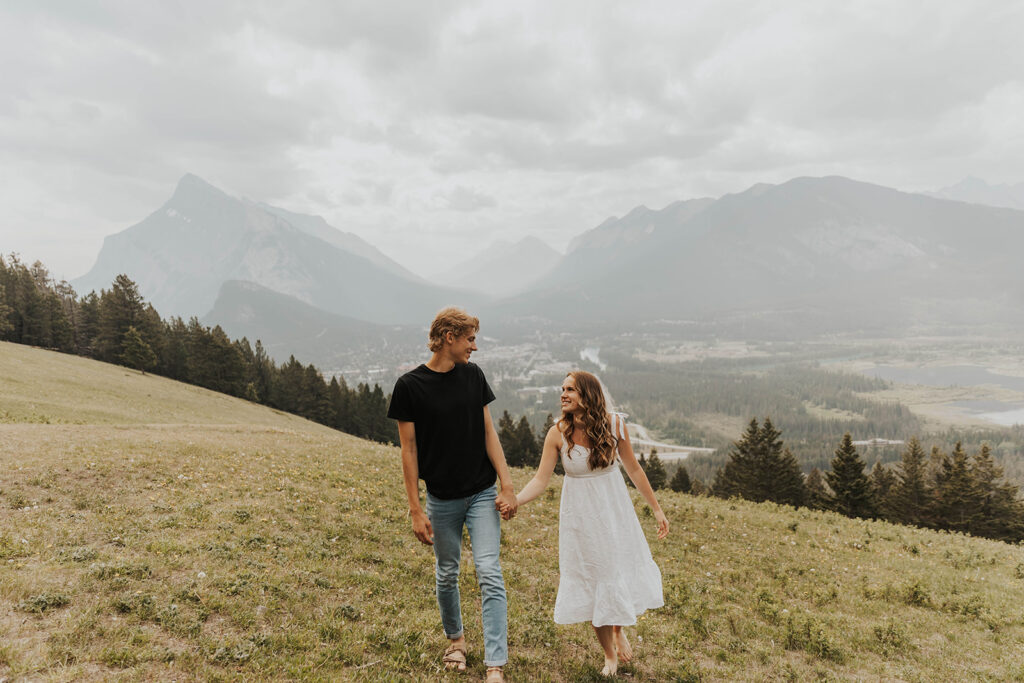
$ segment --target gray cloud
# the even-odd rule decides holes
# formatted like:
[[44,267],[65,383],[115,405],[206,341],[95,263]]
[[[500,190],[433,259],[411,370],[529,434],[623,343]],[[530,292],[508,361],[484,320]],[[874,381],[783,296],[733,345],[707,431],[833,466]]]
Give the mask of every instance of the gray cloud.
[[156,210],[183,172],[194,172],[233,193],[323,215],[341,228],[355,230],[402,260],[441,254],[452,236],[537,234],[562,247],[572,235],[639,203],[657,207],[682,198],[741,190],[757,181],[779,182],[795,175],[842,174],[913,190],[947,185],[970,173],[998,182],[1022,181],[1024,83],[1020,77],[1024,9],[1000,1],[912,3],[706,0],[683,3],[441,1],[394,3],[368,0],[141,4],[125,1],[44,3],[9,2],[0,11],[0,58],[5,66],[0,97],[0,198],[5,213],[0,242],[75,276],[89,267],[103,237]]

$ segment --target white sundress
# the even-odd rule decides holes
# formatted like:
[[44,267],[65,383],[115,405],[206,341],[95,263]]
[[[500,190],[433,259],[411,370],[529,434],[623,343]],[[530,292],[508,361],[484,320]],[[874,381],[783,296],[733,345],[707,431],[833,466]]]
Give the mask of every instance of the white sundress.
[[[561,460],[565,473],[560,504],[559,541],[559,583],[554,612],[554,622],[561,624],[590,622],[595,626],[635,624],[637,616],[647,610],[663,606],[664,602],[660,569],[654,562],[620,469],[618,456],[606,469],[590,470],[587,463],[589,449],[576,444],[570,452],[563,437]],[[612,413],[612,432],[618,440],[625,437],[623,416]]]

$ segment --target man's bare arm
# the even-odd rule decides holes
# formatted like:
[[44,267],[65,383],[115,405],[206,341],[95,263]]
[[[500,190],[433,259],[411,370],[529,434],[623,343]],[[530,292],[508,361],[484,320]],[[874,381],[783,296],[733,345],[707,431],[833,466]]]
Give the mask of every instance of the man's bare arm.
[[489,406],[483,406],[484,416],[485,438],[486,452],[499,477],[500,490],[496,500],[496,506],[501,512],[504,519],[510,519],[515,515],[518,505],[508,465],[489,411]]
[[433,533],[431,524],[421,505],[419,496],[417,451],[415,435],[415,423],[408,421],[398,421],[398,428],[401,447],[404,483],[407,495],[413,530],[418,540],[429,545],[433,545]]

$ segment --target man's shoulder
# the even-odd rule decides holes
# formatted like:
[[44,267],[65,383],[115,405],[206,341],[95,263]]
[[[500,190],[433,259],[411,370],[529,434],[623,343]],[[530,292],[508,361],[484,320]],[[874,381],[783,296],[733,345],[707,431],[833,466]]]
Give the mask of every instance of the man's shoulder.
[[409,380],[414,380],[422,377],[426,375],[425,369],[426,371],[425,365],[421,364],[407,371],[398,377],[397,382],[401,382]]
[[470,361],[465,364],[462,368],[462,372],[467,381],[472,382],[487,382],[483,369],[476,364]]

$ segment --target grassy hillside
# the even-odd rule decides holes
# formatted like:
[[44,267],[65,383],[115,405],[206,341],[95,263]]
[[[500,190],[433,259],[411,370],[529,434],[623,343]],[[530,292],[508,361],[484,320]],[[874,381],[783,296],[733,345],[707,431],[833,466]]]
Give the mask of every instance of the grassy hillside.
[[[252,404],[88,360],[3,344],[0,356],[0,680],[339,680],[480,680],[483,674],[478,591],[469,565],[462,584],[471,662],[468,677],[439,672],[443,644],[432,590],[432,553],[408,532],[397,450],[356,439]],[[631,632],[637,651],[635,663],[621,668],[620,680],[1024,680],[1024,550],[1000,543],[771,506],[697,498],[666,492],[660,496],[674,527],[668,540],[651,544],[664,576],[666,607],[647,614]],[[596,680],[600,658],[590,626],[557,627],[551,620],[557,580],[557,479],[552,489],[505,526],[503,562],[510,596],[510,680]],[[639,503],[640,517],[653,540],[654,522]],[[516,471],[518,486],[532,473]]]

